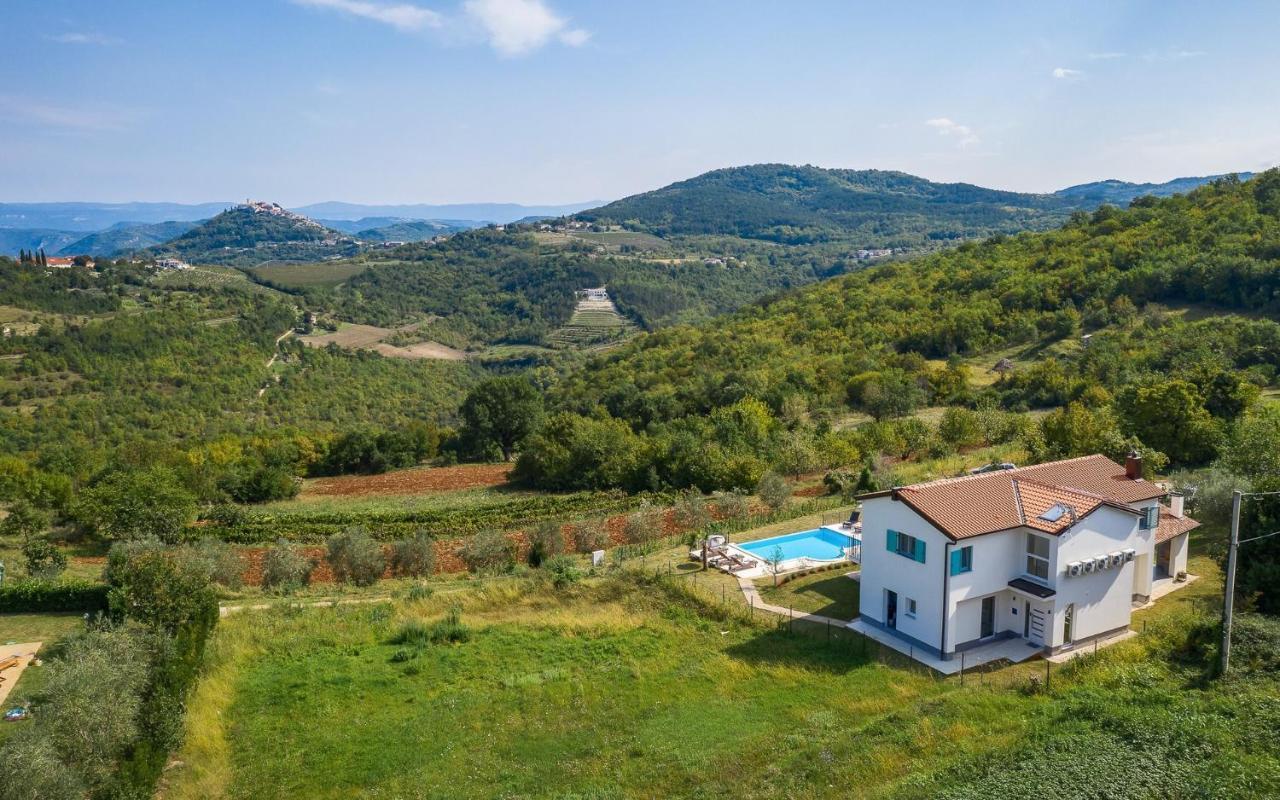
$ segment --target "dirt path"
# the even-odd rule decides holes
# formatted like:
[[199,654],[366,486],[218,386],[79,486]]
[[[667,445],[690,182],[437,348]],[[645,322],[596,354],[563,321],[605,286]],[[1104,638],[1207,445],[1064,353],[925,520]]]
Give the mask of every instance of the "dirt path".
[[[265,364],[266,369],[269,370],[274,366],[280,355],[279,346],[284,339],[294,334],[294,329],[291,327],[275,339],[274,350],[272,355]],[[278,382],[278,376],[271,375],[267,383],[258,390],[257,397],[262,398],[268,387]]]

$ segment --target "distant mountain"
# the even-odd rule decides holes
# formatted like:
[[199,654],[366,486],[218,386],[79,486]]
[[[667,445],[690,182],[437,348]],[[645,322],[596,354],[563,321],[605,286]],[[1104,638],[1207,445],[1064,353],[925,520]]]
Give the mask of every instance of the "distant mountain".
[[353,255],[360,249],[353,237],[327,227],[305,216],[289,211],[274,203],[252,202],[231,208],[175,238],[150,250],[151,255],[171,255],[193,263],[250,266],[270,261],[316,261]]
[[417,242],[427,240],[439,235],[468,229],[472,226],[461,227],[434,220],[405,220],[389,224],[363,229],[355,233],[356,238],[369,242]]
[[47,255],[57,254],[63,247],[79,238],[82,234],[77,231],[55,230],[40,228],[0,228],[0,255],[16,255],[19,250],[37,251],[43,249]]
[[[1207,183],[1225,177],[1225,174],[1199,177],[1181,177],[1162,183],[1134,183],[1117,180],[1106,180],[1073,186],[1054,192],[1055,196],[1066,199],[1077,205],[1084,206],[1097,206],[1105,203],[1124,206],[1141,196],[1149,196],[1166,197],[1175,194],[1184,194]],[[1247,180],[1254,175],[1249,172],[1236,173],[1240,180]]]
[[0,203],[0,228],[51,228],[60,230],[88,232],[101,231],[117,224],[127,222],[131,225],[172,221],[195,221],[207,219],[228,208],[232,203],[205,203],[192,205],[173,203],[121,203],[117,204],[76,202],[56,203]]
[[911,247],[932,240],[967,238],[1055,226],[1066,217],[1065,202],[1053,196],[994,190],[967,184],[941,184],[900,172],[873,170],[848,170],[774,164],[765,164],[717,170],[575,215],[580,220],[615,224],[660,235],[681,234],[717,234],[798,244],[838,240],[869,246]]
[[345,220],[317,219],[316,221],[336,230],[355,235],[359,238],[380,241],[388,239],[399,240],[394,236],[369,235],[365,236],[360,234],[404,224],[421,224],[420,229],[434,231],[425,238],[440,233],[483,227],[486,223],[473,220],[447,220],[433,219],[425,220],[396,217],[364,217],[357,220]]
[[130,223],[118,223],[103,231],[89,234],[66,245],[59,250],[59,255],[89,255],[114,257],[162,244],[195,228],[198,223],[190,221],[170,221],[152,224]]
[[429,219],[467,220],[482,223],[509,223],[527,216],[565,216],[598,205],[598,201],[561,205],[529,206],[511,203],[488,203],[435,205],[427,204],[395,205],[366,205],[332,201],[303,206],[292,209],[314,218],[330,220],[356,220],[362,217],[381,216],[423,220]]

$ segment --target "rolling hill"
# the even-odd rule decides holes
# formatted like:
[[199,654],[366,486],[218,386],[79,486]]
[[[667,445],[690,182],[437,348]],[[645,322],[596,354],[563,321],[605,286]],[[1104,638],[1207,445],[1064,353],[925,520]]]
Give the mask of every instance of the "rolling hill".
[[103,231],[92,233],[64,246],[57,252],[62,255],[88,255],[113,257],[163,244],[195,228],[198,223],[187,221],[170,221],[158,223],[118,223]]
[[251,266],[270,261],[302,262],[327,260],[356,254],[360,248],[356,240],[306,217],[287,210],[274,203],[254,202],[233,207],[177,237],[148,251],[150,255],[174,256],[192,263],[237,266]]
[[990,189],[962,183],[943,184],[895,171],[830,169],[776,164],[764,164],[718,170],[574,215],[578,219],[595,223],[614,224],[659,235],[726,235],[794,244],[837,241],[860,247],[916,248],[941,241],[978,238],[993,234],[1045,229],[1061,224],[1075,209],[1091,209],[1104,202],[1125,203],[1142,194],[1169,194],[1206,183],[1211,178],[1185,178],[1158,186],[1107,181],[1079,186],[1054,194],[1029,194]]
[[[551,393],[558,408],[594,417],[603,409],[634,431],[637,439],[607,449],[622,453],[635,446],[631,486],[641,485],[650,466],[664,482],[722,488],[735,486],[734,457],[724,455],[721,472],[679,473],[682,453],[712,449],[744,401],[793,420],[806,414],[829,423],[854,413],[892,420],[925,405],[1021,411],[1080,405],[1079,415],[1099,415],[1087,423],[1068,419],[1062,426],[1095,425],[1091,436],[1074,435],[1052,456],[1123,450],[1130,436],[1182,466],[1195,466],[1211,459],[1229,424],[1261,389],[1275,388],[1280,356],[1280,170],[1272,170],[1244,183],[1232,176],[1171,199],[1141,198],[1124,211],[1110,206],[1075,216],[1058,230],[971,242],[918,260],[878,265],[766,300],[704,325],[668,328],[633,340],[614,353],[571,372]],[[546,446],[573,449],[579,427],[565,422]],[[574,480],[553,475],[541,485],[571,486]],[[1013,371],[998,377],[993,367],[1006,358]],[[549,473],[532,465],[527,476],[536,481]],[[892,444],[907,451],[922,445]]]
[[[1054,195],[1082,207],[1095,207],[1104,203],[1123,206],[1142,196],[1168,197],[1175,194],[1186,193],[1214,180],[1225,177],[1227,175],[1215,175],[1199,177],[1181,177],[1162,183],[1133,183],[1113,179],[1077,185],[1057,191]],[[1252,177],[1253,173],[1243,172],[1236,175],[1243,181]]]

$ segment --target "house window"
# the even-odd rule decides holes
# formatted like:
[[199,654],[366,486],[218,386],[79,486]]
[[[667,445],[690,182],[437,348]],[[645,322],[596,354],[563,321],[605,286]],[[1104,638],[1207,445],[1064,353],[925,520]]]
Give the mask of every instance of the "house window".
[[966,546],[952,551],[951,556],[950,574],[954,576],[972,571],[973,567],[972,550],[972,546]]
[[915,599],[911,598],[906,598],[906,614],[908,617],[915,618],[917,611],[917,604]]
[[1159,523],[1159,505],[1154,505],[1144,509],[1144,514],[1140,521],[1139,529],[1146,530],[1151,530],[1157,528]]
[[1047,582],[1049,575],[1049,565],[1050,543],[1047,538],[1028,532],[1026,551],[1026,574]]
[[922,563],[926,563],[926,544],[922,539],[892,530],[887,530],[887,547],[889,551]]

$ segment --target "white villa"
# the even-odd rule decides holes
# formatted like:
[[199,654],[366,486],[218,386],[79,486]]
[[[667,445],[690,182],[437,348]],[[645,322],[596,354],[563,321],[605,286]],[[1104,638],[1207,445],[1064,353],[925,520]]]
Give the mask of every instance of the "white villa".
[[1024,654],[1054,654],[1090,640],[1126,630],[1133,609],[1151,600],[1153,588],[1186,573],[1189,532],[1200,524],[1183,515],[1182,495],[1169,495],[1169,506],[1161,503],[1167,491],[1141,477],[1141,458],[1132,453],[1124,466],[1098,455],[905,486],[863,496],[859,627],[875,637],[906,643],[914,655],[940,669],[967,650],[1006,640]]

